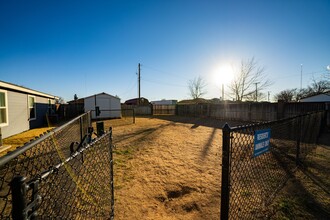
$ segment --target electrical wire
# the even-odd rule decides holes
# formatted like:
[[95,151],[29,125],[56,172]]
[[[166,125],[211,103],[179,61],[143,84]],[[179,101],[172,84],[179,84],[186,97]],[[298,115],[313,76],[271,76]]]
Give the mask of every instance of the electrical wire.
[[[273,80],[279,79],[290,78],[300,76],[301,76],[300,72],[299,74],[292,74],[294,75],[284,74],[287,76],[281,77],[277,77],[271,79]],[[327,72],[323,70],[324,71],[315,71],[301,74],[303,75],[307,75],[318,74],[322,75],[320,74],[326,74]]]
[[176,87],[187,87],[187,85],[182,85],[170,83],[157,81],[155,80],[151,80],[143,78],[141,78],[142,81],[152,83],[163,85],[171,86]]
[[180,78],[188,81],[189,79],[185,77],[182,77],[182,76],[178,74],[172,73],[166,71],[160,70],[156,68],[145,65],[143,65],[144,68],[155,71],[161,73],[165,74],[166,76],[170,76],[169,75],[174,77],[175,78]]

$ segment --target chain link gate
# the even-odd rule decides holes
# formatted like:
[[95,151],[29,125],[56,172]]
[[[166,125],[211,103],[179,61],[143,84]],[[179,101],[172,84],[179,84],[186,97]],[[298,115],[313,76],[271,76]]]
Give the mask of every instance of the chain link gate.
[[92,139],[92,134],[93,130],[91,127],[90,113],[87,113],[77,118],[10,153],[0,159],[0,219],[33,219],[38,218],[42,219],[46,218],[73,219],[113,219],[114,215],[114,199],[112,141],[112,128],[100,137]]
[[[263,218],[267,217],[267,207],[272,201],[276,194],[293,174],[299,165],[303,163],[306,157],[316,146],[322,123],[325,117],[325,111],[312,113],[277,121],[249,125],[230,128],[227,123],[223,128],[222,174],[221,199],[221,219],[248,219]],[[271,132],[269,152],[263,154],[259,156],[254,156],[255,133],[260,130],[269,129]]]

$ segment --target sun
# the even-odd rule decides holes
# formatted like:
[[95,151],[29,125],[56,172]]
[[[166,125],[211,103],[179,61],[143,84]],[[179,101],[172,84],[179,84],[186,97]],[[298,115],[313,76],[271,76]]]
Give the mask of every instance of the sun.
[[213,74],[213,78],[214,82],[217,86],[226,85],[227,85],[233,80],[234,76],[234,72],[232,66],[229,64],[223,64],[221,65],[220,65],[216,68],[215,69]]

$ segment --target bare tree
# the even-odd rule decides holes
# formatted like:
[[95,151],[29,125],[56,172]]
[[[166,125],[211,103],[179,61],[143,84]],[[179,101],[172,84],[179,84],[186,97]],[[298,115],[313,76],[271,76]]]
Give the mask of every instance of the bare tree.
[[284,90],[275,95],[275,98],[277,101],[281,100],[287,102],[295,101],[297,93],[297,89],[288,89]]
[[266,78],[265,67],[260,67],[254,57],[246,61],[242,60],[240,66],[236,72],[236,74],[232,82],[229,87],[233,96],[237,101],[241,101],[249,99],[254,96],[256,100],[260,100],[259,94],[260,95],[264,94],[261,91],[265,89],[271,85],[271,81]]
[[330,65],[328,65],[325,69],[325,74],[324,72],[323,76],[325,80],[330,80]]
[[65,102],[63,98],[62,97],[58,97],[58,99],[55,99],[55,104],[64,104]]
[[322,80],[316,81],[314,78],[313,81],[311,85],[310,85],[306,88],[301,89],[297,94],[297,98],[295,99],[299,100],[306,97],[319,94],[330,91],[330,81],[326,80]]
[[330,90],[330,81],[326,80],[324,80],[316,81],[314,78],[313,81],[311,85],[311,86],[307,87],[315,94],[318,94],[326,92]]
[[247,95],[246,94],[245,100],[248,101],[254,101],[258,100],[258,101],[262,100],[266,100],[267,97],[265,93],[259,91],[258,90],[256,94],[256,91],[255,91],[251,93]]
[[194,80],[190,80],[188,83],[189,93],[191,97],[191,98],[195,99],[197,98],[201,98],[204,94],[205,96],[206,92],[205,89],[206,85],[205,81],[199,76],[198,78],[194,78]]

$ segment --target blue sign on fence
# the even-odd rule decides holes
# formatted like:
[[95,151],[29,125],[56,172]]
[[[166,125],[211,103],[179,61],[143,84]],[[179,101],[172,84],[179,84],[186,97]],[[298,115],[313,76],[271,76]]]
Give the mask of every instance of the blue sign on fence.
[[254,134],[254,151],[253,156],[256,157],[268,151],[269,151],[270,141],[270,136],[271,130],[269,129],[266,129],[262,130],[256,130]]

